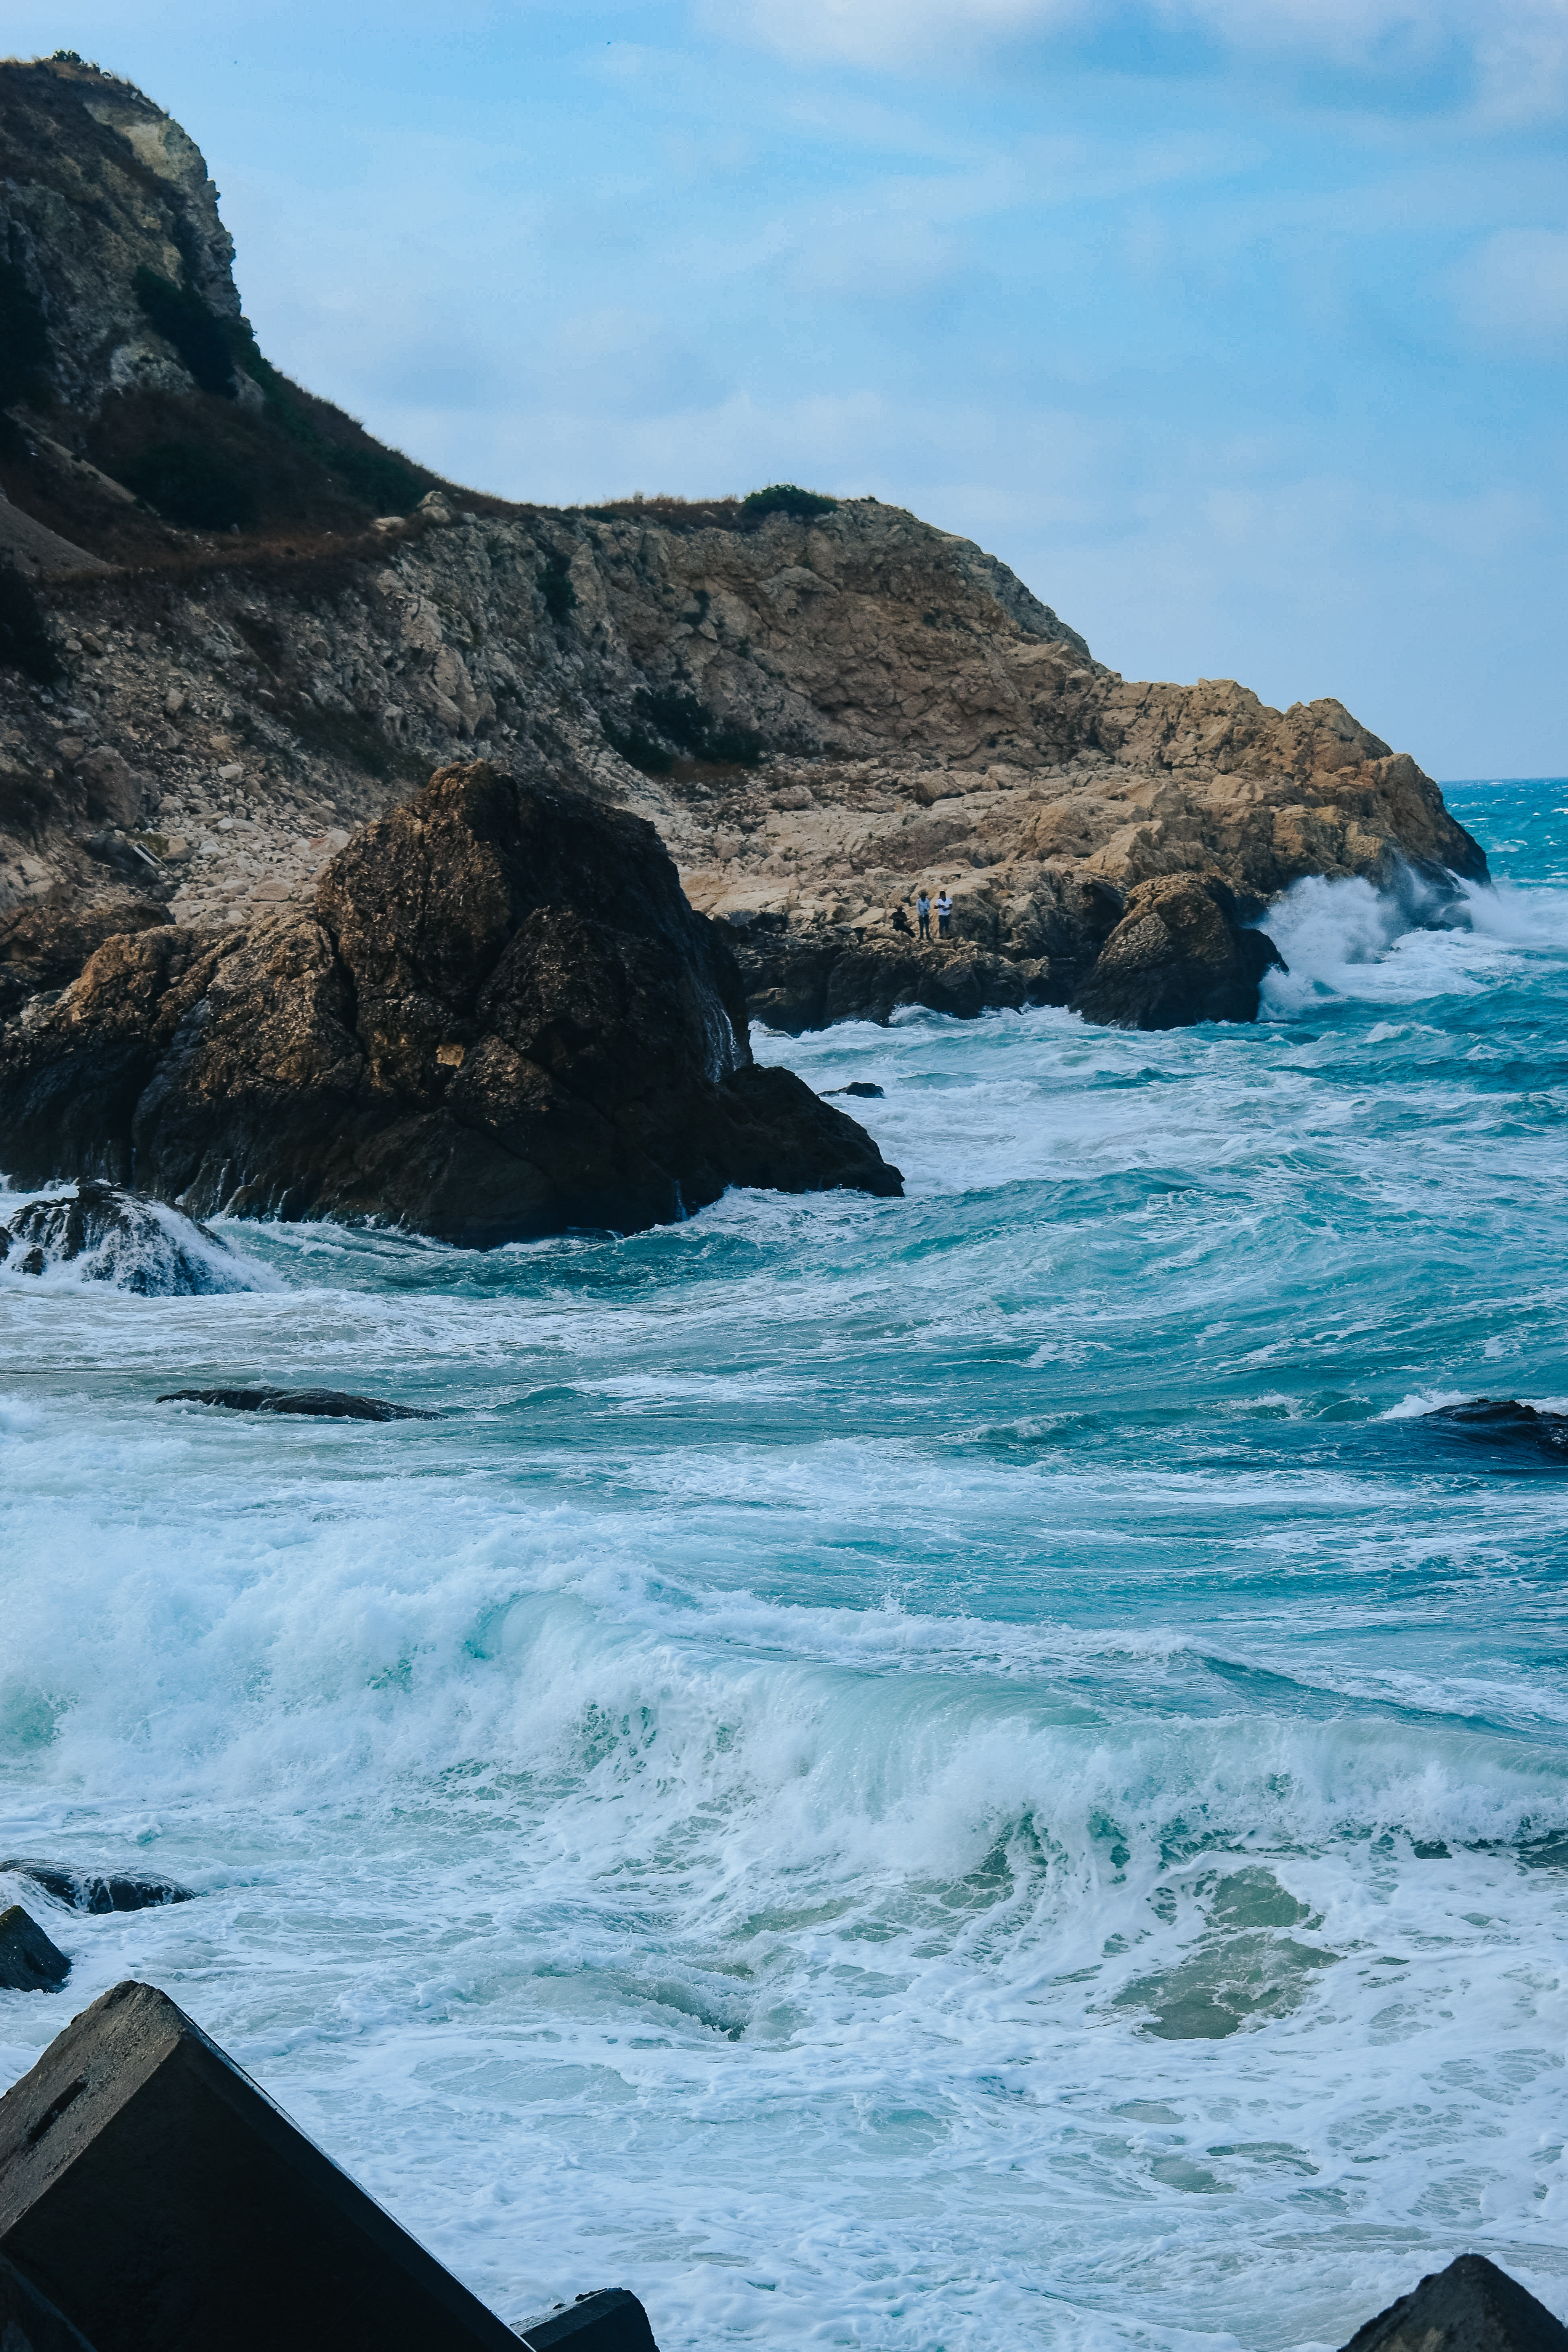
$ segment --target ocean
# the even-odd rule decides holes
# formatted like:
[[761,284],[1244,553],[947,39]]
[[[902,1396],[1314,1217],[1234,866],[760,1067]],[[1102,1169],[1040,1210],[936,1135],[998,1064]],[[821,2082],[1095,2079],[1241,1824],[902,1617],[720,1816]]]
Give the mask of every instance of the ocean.
[[[243,1289],[149,1299],[74,1269],[0,1276],[0,1853],[166,1873],[199,1900],[86,1917],[5,1877],[75,1963],[59,1996],[0,1994],[0,2084],[10,2082],[89,1999],[127,1975],[163,1986],[322,2144],[507,2320],[603,2284],[634,2287],[666,2352],[809,2344],[888,2352],[1328,2347],[1458,2251],[1483,2251],[1568,2315],[1568,1472],[1446,1432],[1429,1408],[1481,1393],[1568,1410],[1568,782],[1450,786],[1498,878],[1426,929],[1363,883],[1298,885],[1267,924],[1288,960],[1257,1026],[1127,1035],[1050,1009],[755,1040],[820,1088],[872,1079],[884,1097],[852,1107],[907,1176],[907,1200],[732,1194],[679,1228],[467,1254],[382,1232],[226,1224]],[[429,1423],[298,1423],[154,1402],[168,1387],[256,1381],[343,1386],[442,1412]]]

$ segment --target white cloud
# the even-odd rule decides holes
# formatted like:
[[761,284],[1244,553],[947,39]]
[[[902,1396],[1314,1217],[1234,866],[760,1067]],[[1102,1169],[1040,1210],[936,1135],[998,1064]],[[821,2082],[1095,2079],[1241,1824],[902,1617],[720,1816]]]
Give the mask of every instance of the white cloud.
[[1479,247],[1455,272],[1453,285],[1460,317],[1485,341],[1544,352],[1568,343],[1568,230],[1542,227],[1520,227],[1499,231]]
[[[1143,0],[1151,15],[1171,28],[1196,27],[1244,50],[1303,49],[1343,62],[1365,62],[1392,39],[1406,55],[1436,54],[1456,40],[1473,56],[1482,106],[1490,114],[1521,119],[1554,110],[1568,94],[1568,0]],[[1089,27],[1111,13],[1107,0],[695,0],[701,20],[711,29],[752,38],[797,60],[822,59],[872,66],[927,65],[1062,26]]]

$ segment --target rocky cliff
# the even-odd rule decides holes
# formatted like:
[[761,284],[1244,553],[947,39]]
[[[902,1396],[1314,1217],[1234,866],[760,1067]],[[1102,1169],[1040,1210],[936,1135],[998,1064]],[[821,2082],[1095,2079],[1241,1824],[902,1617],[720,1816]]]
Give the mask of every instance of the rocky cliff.
[[[1303,875],[1391,877],[1402,864],[1479,877],[1486,861],[1423,772],[1329,699],[1275,712],[1232,681],[1135,685],[1094,659],[1082,638],[979,547],[873,499],[651,500],[564,511],[512,505],[438,485],[270,371],[242,319],[211,182],[189,139],[138,93],[72,64],[0,67],[0,233],[11,312],[27,327],[26,381],[8,383],[0,514],[37,613],[32,648],[0,668],[0,908],[50,894],[78,908],[115,895],[165,906],[184,926],[226,925],[307,900],[316,873],[354,829],[468,746],[564,760],[593,794],[649,818],[674,856],[692,905],[734,922],[754,1008],[790,1026],[917,999],[970,1012],[984,1003],[1077,1000],[1131,891],[1165,876],[1215,877],[1244,921]],[[921,880],[953,893],[952,942],[916,955],[896,916]],[[250,509],[223,521],[237,466],[252,480]]]
[[110,936],[57,1002],[32,999],[0,1056],[0,1163],[26,1183],[67,1176],[128,1181],[193,1213],[381,1218],[462,1244],[485,1246],[586,1226],[628,1231],[678,1219],[737,1184],[795,1192],[844,1187],[896,1195],[901,1181],[860,1128],[788,1072],[752,1062],[740,982],[721,929],[693,911],[651,827],[539,777],[510,777],[480,761],[440,772],[414,800],[371,824],[329,865],[307,911],[271,915],[223,938],[170,923]]

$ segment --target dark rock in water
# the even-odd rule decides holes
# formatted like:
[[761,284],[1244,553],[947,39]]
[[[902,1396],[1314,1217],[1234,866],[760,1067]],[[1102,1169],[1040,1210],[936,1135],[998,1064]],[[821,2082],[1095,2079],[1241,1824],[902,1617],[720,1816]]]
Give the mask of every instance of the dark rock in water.
[[0,2345],[5,2352],[94,2352],[94,2347],[31,2284],[15,2265],[0,2254]]
[[190,1891],[174,1883],[137,1874],[88,1873],[37,1860],[19,1858],[0,1862],[0,1871],[27,1877],[56,1900],[83,1913],[100,1914],[159,1906],[194,1899]]
[[72,1964],[21,1906],[14,1905],[0,1912],[0,1988],[15,1990],[58,1990],[64,1985]]
[[167,1996],[149,1986],[125,1981],[92,2003],[0,2101],[0,2249],[101,2352],[340,2352],[374,2345],[378,2352],[518,2352],[518,2337],[306,2137]]
[[24,1252],[18,1265],[22,1273],[38,1276],[51,1265],[91,1261],[83,1269],[92,1276],[142,1296],[201,1296],[245,1286],[238,1265],[232,1276],[211,1260],[232,1256],[226,1244],[204,1226],[173,1210],[124,1193],[106,1183],[89,1179],[80,1181],[76,1194],[31,1202],[15,1216],[9,1233],[9,1244]]
[[1458,2258],[1443,2271],[1424,2276],[1415,2289],[1362,2326],[1342,2352],[1568,2352],[1568,2330],[1533,2296],[1485,2257],[1468,2253]]
[[1160,877],[1139,885],[1128,897],[1125,912],[1101,949],[1098,960],[1070,999],[1071,1008],[1091,1022],[1142,1031],[1162,1030],[1205,1022],[1252,1022],[1258,1016],[1260,980],[1270,968],[1283,968],[1283,959],[1265,933],[1243,928],[1234,894],[1218,877],[1184,874]]
[[106,942],[61,1005],[19,1032],[0,1076],[0,1161],[25,1183],[58,1174],[125,1176],[195,1213],[383,1218],[455,1242],[481,1246],[584,1226],[627,1231],[680,1218],[735,1184],[900,1193],[902,1181],[862,1129],[789,1073],[752,1064],[743,997],[726,934],[689,906],[672,862],[650,825],[598,802],[479,763],[442,770],[415,799],[368,826],[327,868],[310,915],[268,918],[217,944],[175,927]]
[[607,2289],[579,2295],[570,2304],[558,2304],[548,2312],[520,2322],[516,2330],[528,2352],[658,2352],[645,2307],[628,2289]]
[[884,1097],[885,1089],[878,1083],[866,1081],[852,1081],[840,1087],[824,1090],[824,1097],[838,1095],[865,1099]]
[[399,1406],[387,1402],[325,1389],[294,1391],[261,1387],[250,1389],[224,1389],[187,1390],[162,1394],[156,1402],[192,1402],[235,1411],[267,1414],[357,1420],[381,1423],[401,1420],[433,1421],[443,1417],[439,1412]]
[[1484,1446],[1540,1455],[1568,1467],[1568,1414],[1546,1412],[1513,1400],[1495,1400],[1482,1397],[1439,1408],[1416,1418],[1423,1423]]

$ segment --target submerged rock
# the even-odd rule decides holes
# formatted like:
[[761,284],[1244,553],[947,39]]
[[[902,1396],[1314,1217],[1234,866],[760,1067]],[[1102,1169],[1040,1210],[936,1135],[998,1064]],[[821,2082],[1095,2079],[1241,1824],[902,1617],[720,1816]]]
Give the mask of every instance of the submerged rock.
[[1423,1423],[1479,1444],[1540,1455],[1568,1467],[1568,1414],[1542,1410],[1513,1400],[1497,1400],[1482,1397],[1439,1408],[1417,1418]]
[[27,1182],[59,1174],[125,1175],[192,1212],[385,1219],[450,1241],[481,1246],[584,1226],[629,1231],[680,1218],[737,1183],[795,1192],[844,1187],[898,1195],[902,1181],[865,1132],[787,1071],[752,1063],[740,978],[720,929],[692,910],[656,833],[644,822],[537,779],[517,780],[481,761],[441,770],[417,797],[365,829],[327,867],[310,914],[266,919],[216,944],[174,927],[106,941],[64,1001],[17,1034],[0,1083],[0,1160]]
[[79,1263],[83,1275],[142,1296],[202,1296],[247,1287],[249,1280],[225,1244],[206,1227],[160,1202],[148,1202],[91,1179],[80,1182],[75,1194],[34,1202],[15,1215],[8,1234],[0,1227],[0,1262],[16,1254],[16,1271],[37,1277],[53,1266]]
[[97,1874],[32,1859],[16,1858],[0,1863],[0,1872],[26,1877],[53,1898],[79,1911],[96,1914],[155,1907],[194,1899],[190,1891],[174,1883],[135,1874]]
[[71,1963],[21,1906],[14,1905],[0,1912],[0,1990],[57,1991],[68,1979]]
[[1402,2297],[1358,2330],[1342,2352],[1568,2352],[1568,2329],[1523,2287],[1483,2256],[1472,2253],[1458,2257],[1443,2271],[1425,2275],[1412,2293]]
[[824,1098],[837,1095],[864,1099],[882,1098],[886,1091],[881,1085],[868,1081],[852,1081],[839,1087],[824,1090]]
[[1260,982],[1269,968],[1284,968],[1279,950],[1264,933],[1242,927],[1237,900],[1227,886],[1215,876],[1170,875],[1142,883],[1129,895],[1124,913],[1070,1001],[1072,1009],[1092,1022],[1148,1032],[1208,1022],[1252,1022],[1258,1016]]
[[431,1421],[443,1417],[437,1412],[400,1406],[387,1402],[326,1389],[289,1391],[268,1387],[247,1389],[196,1389],[168,1392],[159,1397],[156,1402],[191,1402],[234,1411],[263,1414],[346,1419],[382,1423],[398,1420]]

